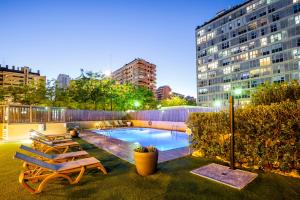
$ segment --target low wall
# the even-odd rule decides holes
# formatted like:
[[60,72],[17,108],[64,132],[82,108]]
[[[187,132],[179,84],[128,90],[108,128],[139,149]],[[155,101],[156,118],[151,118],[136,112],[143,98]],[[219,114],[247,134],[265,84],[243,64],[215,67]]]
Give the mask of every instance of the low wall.
[[86,129],[94,129],[96,128],[99,121],[77,121],[73,122],[69,122],[67,123],[67,127],[71,127],[73,125],[77,125],[81,128]]
[[132,123],[134,127],[145,127],[161,129],[171,130],[184,131],[184,133],[187,127],[185,123],[186,122],[179,122],[161,121],[151,121],[151,125],[150,126],[149,121],[135,120],[130,120]]
[[[8,124],[7,126],[7,129],[2,129],[1,134],[3,131],[3,130],[7,132],[7,134],[6,138],[3,138],[3,139],[11,141],[18,140],[27,139],[30,137],[29,132],[32,128],[33,129],[46,133],[44,134],[59,134],[66,133],[66,127],[65,123],[46,123],[45,127],[44,128],[44,124],[34,123],[27,123],[29,124],[21,123],[16,123],[12,124]],[[3,125],[4,124],[0,125],[0,131],[2,126],[3,128]]]

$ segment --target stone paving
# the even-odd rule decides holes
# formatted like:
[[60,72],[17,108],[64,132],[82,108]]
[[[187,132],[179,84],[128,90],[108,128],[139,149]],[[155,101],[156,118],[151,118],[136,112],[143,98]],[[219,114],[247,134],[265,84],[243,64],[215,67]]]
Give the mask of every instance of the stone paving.
[[[90,143],[116,156],[133,164],[134,164],[133,151],[135,147],[135,145],[131,143],[113,138],[109,137],[99,134],[94,133],[90,131],[85,131],[80,134],[81,138]],[[158,163],[166,162],[167,161],[182,157],[189,155],[189,148],[187,147],[182,147],[184,148],[180,148],[164,151],[159,151],[159,154]]]
[[195,174],[202,177],[218,182],[229,186],[240,190],[242,189],[255,179],[257,176],[257,174],[246,171],[238,170],[240,169],[231,170],[229,167],[213,163],[208,165],[207,165],[191,171],[191,173]]

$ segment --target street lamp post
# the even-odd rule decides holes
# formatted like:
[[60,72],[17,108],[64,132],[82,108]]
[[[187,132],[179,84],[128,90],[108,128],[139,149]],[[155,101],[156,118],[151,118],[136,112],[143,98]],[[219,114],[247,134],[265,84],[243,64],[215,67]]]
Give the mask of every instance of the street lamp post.
[[235,169],[234,162],[235,164],[234,149],[235,144],[234,135],[235,128],[234,125],[234,97],[232,96],[230,96],[229,101],[229,105],[230,121],[230,128],[231,132],[230,145],[231,149],[230,150],[230,167],[233,171]]
[[235,137],[234,132],[235,134],[234,114],[234,95],[241,95],[242,93],[242,89],[240,88],[238,88],[233,91],[234,94],[229,97],[229,105],[230,123],[230,129],[231,133],[230,142],[230,167],[233,171],[235,168],[235,158],[234,153],[235,141]]

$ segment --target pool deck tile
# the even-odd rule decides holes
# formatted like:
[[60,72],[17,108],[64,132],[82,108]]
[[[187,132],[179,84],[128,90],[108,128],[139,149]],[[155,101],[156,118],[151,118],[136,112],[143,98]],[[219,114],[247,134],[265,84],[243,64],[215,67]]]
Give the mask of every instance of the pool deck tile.
[[[98,134],[94,133],[91,131],[83,131],[85,132],[81,132],[80,137],[86,141],[120,158],[133,164],[134,164],[133,152],[134,146],[133,144],[124,141]],[[160,163],[175,159],[189,155],[189,149],[188,147],[184,147],[182,148],[175,149],[164,151],[159,151],[159,154],[158,163]]]

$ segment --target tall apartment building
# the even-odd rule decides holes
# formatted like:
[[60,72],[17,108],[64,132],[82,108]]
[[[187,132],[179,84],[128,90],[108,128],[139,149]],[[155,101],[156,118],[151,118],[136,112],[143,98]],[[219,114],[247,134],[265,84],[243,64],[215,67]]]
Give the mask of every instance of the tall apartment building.
[[15,86],[26,85],[31,83],[36,84],[40,83],[42,80],[45,84],[46,78],[45,76],[41,76],[39,70],[37,72],[33,72],[29,67],[25,67],[17,68],[14,66],[13,65],[10,69],[8,65],[4,66],[6,67],[0,65],[0,86],[2,87]]
[[112,79],[113,79],[122,84],[125,83],[132,83],[133,85],[142,86],[147,88],[151,90],[155,95],[156,87],[156,65],[139,58],[137,58],[112,73]]
[[157,88],[156,93],[157,100],[162,100],[170,98],[172,94],[172,90],[171,90],[170,86],[166,85],[165,86],[161,86]]
[[63,74],[59,74],[57,79],[57,83],[60,88],[67,88],[69,86],[71,79],[69,75]]
[[211,20],[196,28],[197,82],[197,101],[198,105],[207,106],[213,105],[215,101],[221,101],[223,105],[227,104],[228,100],[234,89],[243,90],[239,97],[241,102],[246,103],[257,86],[266,82],[273,83],[288,82],[292,80],[299,80],[300,66],[300,0],[249,0],[228,10],[221,11]]

